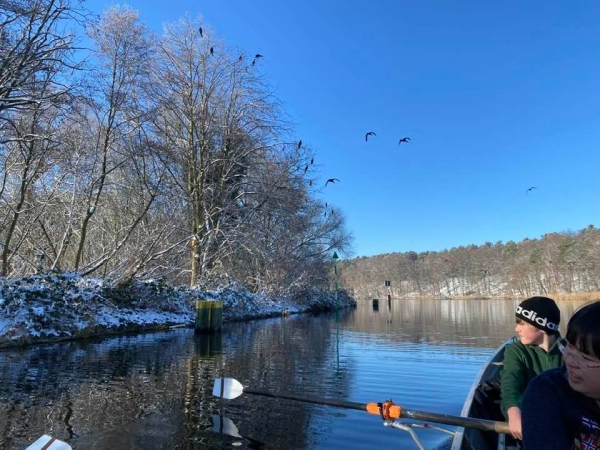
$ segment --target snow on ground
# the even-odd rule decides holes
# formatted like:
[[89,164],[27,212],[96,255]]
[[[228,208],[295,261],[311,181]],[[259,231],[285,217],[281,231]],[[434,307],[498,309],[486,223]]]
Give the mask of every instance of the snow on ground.
[[[282,314],[329,310],[335,307],[335,295],[309,286],[292,290],[285,295],[276,298],[262,294],[253,294],[242,285],[232,280],[226,280],[216,288],[206,289],[172,286],[157,280],[137,281],[125,288],[114,288],[98,279],[84,278],[72,273],[35,274],[18,280],[0,279],[0,347],[104,335],[118,332],[151,330],[177,325],[193,325],[195,318],[195,300],[223,300],[223,321],[233,321],[276,316]],[[339,308],[355,306],[356,302],[343,292],[338,292]]]

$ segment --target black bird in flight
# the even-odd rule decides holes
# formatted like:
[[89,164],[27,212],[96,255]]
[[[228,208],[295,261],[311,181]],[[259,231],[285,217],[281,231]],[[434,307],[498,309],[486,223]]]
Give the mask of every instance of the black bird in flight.
[[304,169],[304,173],[306,173],[308,171],[308,167],[310,166],[306,165]]
[[365,134],[365,141],[368,141],[369,136],[377,136],[375,132],[371,131],[370,131]]
[[335,182],[339,182],[340,180],[336,178],[331,178],[327,180],[325,186],[326,187],[328,183],[330,183],[334,184]]
[[537,189],[537,187],[533,186],[529,188],[526,191],[527,194],[531,191],[535,189],[536,191]]
[[240,60],[240,63],[243,59],[243,54],[241,54],[238,59],[239,62]]
[[312,186],[312,180],[309,180],[309,186]]
[[214,53],[214,47],[211,46],[210,49],[210,54],[213,55]]
[[203,31],[202,27],[199,27],[199,30],[198,30],[200,37],[203,37]]
[[314,162],[314,158],[311,158],[310,164],[312,165]]
[[409,137],[404,137],[399,140],[399,146],[402,143],[409,143],[410,139]]
[[300,149],[302,145],[302,140],[300,140],[297,145],[297,148]]
[[252,62],[252,66],[254,66],[255,65],[257,60],[264,57],[260,54],[256,54]]

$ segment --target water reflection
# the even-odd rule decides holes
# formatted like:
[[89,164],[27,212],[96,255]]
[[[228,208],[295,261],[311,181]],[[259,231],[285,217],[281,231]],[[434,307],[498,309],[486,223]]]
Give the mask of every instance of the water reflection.
[[[75,342],[0,351],[0,449],[22,449],[43,434],[50,434],[71,444],[74,449],[165,449],[228,448],[239,442],[242,448],[256,448],[263,442],[268,449],[355,449],[380,447],[413,448],[410,438],[399,431],[383,428],[379,419],[363,413],[247,395],[222,405],[212,395],[213,378],[231,375],[247,386],[294,394],[361,402],[380,401],[390,397],[409,407],[457,415],[476,371],[497,345],[513,334],[515,302],[487,300],[396,301],[380,300],[376,311],[371,300],[360,302],[356,310],[341,311],[338,315],[304,316],[229,325],[221,334],[196,335],[190,330],[118,337],[99,341]],[[240,436],[215,432],[215,416],[230,419]],[[579,303],[562,302],[560,306],[564,325]],[[445,437],[427,431],[421,438],[430,449]]]

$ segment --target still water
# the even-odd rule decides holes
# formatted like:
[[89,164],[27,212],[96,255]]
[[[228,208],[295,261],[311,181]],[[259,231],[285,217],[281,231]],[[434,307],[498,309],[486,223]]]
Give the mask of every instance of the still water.
[[[215,433],[212,415],[219,414],[219,401],[212,397],[213,380],[223,374],[256,389],[364,403],[390,399],[407,408],[458,415],[476,373],[500,344],[513,335],[515,301],[495,300],[442,300],[436,301],[380,300],[376,309],[371,301],[360,301],[356,309],[316,316],[305,315],[227,325],[220,335],[199,336],[189,329],[0,351],[0,449],[22,449],[44,433],[68,442],[75,449],[223,449],[246,448],[290,449],[416,449],[407,433],[382,426],[381,418],[362,412],[249,395],[225,402],[223,414],[234,422],[242,438]],[[443,433],[423,429],[417,432],[426,448],[434,448],[447,438]],[[564,324],[580,303],[559,303]]]

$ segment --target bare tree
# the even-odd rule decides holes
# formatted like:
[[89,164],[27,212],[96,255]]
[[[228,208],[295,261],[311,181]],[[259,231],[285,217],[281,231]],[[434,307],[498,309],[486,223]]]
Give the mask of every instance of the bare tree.
[[[113,176],[132,162],[132,155],[126,151],[128,137],[142,126],[141,116],[145,113],[137,110],[136,96],[149,72],[152,59],[153,44],[145,26],[139,22],[139,13],[128,8],[115,7],[108,10],[103,14],[99,22],[90,24],[88,34],[97,47],[93,52],[96,64],[92,70],[93,84],[90,88],[90,98],[87,102],[87,107],[80,109],[80,120],[89,124],[90,140],[93,144],[87,157],[87,181],[85,189],[85,207],[77,233],[78,241],[74,264],[74,269],[78,271],[84,262],[84,256],[91,220],[100,208],[107,208],[111,192],[116,186]],[[128,229],[136,226],[142,218],[138,217],[130,225]],[[100,261],[106,261],[107,252],[103,251]],[[99,261],[94,261],[91,267],[96,267]]]
[[[80,68],[81,64],[73,59],[76,36],[74,32],[65,31],[66,27],[81,21],[84,17],[84,10],[69,0],[3,0],[0,4],[0,114],[10,110],[17,110],[44,103],[52,102],[71,90],[68,80],[60,76],[67,70],[74,70]],[[48,80],[48,87],[42,91],[39,88],[40,73]]]
[[223,43],[213,39],[209,29],[204,27],[203,37],[197,32],[201,22],[186,17],[177,23],[166,26],[161,46],[162,63],[157,68],[156,79],[163,81],[154,96],[161,100],[155,124],[157,135],[161,135],[166,149],[165,164],[171,168],[173,192],[186,207],[186,219],[191,246],[190,282],[194,285],[199,276],[211,269],[235,239],[235,231],[240,225],[245,198],[254,194],[256,178],[267,153],[275,144],[281,125],[277,115],[277,106],[256,75],[252,66],[235,56],[229,54]]

